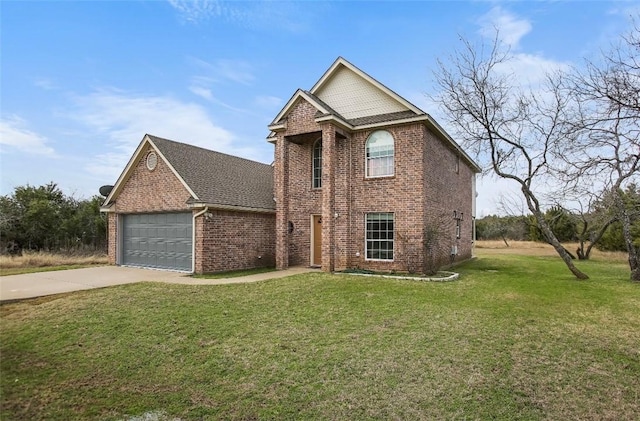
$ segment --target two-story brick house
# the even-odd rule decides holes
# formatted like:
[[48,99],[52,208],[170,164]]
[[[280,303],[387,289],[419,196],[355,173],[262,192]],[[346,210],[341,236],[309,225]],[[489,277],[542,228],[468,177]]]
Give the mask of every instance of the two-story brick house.
[[269,141],[275,144],[276,264],[279,269],[294,265],[320,266],[326,271],[356,268],[418,272],[427,272],[437,263],[449,263],[470,258],[472,253],[475,194],[475,175],[481,169],[430,116],[344,59],[339,57],[309,91],[297,90],[270,125]]
[[145,136],[103,204],[102,210],[109,214],[109,256],[112,264],[165,268],[200,273],[273,265],[280,269],[293,265],[316,266],[328,271],[355,268],[417,272],[427,272],[436,264],[445,264],[470,258],[472,252],[475,197],[475,175],[480,169],[430,116],[342,58],[338,58],[309,91],[297,90],[270,125],[269,141],[275,145],[275,162],[271,166],[149,135]]

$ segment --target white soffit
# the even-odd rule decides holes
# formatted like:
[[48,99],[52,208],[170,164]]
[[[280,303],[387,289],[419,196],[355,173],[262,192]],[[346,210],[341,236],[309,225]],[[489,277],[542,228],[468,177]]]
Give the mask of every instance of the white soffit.
[[357,118],[406,111],[410,109],[378,88],[362,77],[344,66],[339,66],[329,78],[314,94],[348,120]]

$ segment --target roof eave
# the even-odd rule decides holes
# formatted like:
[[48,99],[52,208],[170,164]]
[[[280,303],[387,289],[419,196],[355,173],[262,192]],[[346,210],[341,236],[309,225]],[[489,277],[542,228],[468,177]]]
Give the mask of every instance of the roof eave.
[[118,195],[129,177],[133,167],[137,163],[140,158],[140,154],[144,147],[149,141],[148,135],[145,135],[133,154],[122,172],[118,178],[111,191],[104,201],[102,206],[106,207],[110,205]]
[[102,213],[111,213],[115,212],[114,203],[110,203],[105,205],[106,204],[101,205],[99,211]]
[[[286,129],[286,123],[278,123],[276,124],[272,124],[268,126],[268,129],[274,132],[276,132],[281,131]],[[269,136],[267,139],[270,137],[274,137],[273,136]]]
[[343,128],[349,131],[350,131],[354,130],[354,126],[346,121],[332,114],[328,114],[330,115],[321,116],[315,119],[315,123],[320,123],[330,121]]
[[289,111],[297,101],[298,99],[303,98],[324,114],[328,114],[330,112],[301,89],[297,89],[296,91],[287,103],[277,115],[272,122],[269,127],[274,126],[281,125],[280,121],[283,117],[287,115]]
[[238,211],[242,212],[263,213],[274,213],[277,211],[275,209],[240,206],[226,204],[222,204],[202,202],[194,202],[189,204],[189,208],[196,209],[205,208],[225,210]]
[[175,176],[180,181],[183,186],[195,200],[199,200],[198,196],[186,182],[182,176],[178,172],[168,159],[165,156],[157,145],[152,140],[149,135],[145,135],[148,139],[149,137],[149,141],[156,151],[161,157],[170,169]]

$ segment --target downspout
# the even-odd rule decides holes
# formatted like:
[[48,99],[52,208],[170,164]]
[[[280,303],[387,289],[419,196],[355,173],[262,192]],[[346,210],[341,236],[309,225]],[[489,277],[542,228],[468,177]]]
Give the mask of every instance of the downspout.
[[476,182],[477,178],[475,172],[472,172],[472,217],[471,221],[472,225],[472,248],[471,253],[472,257],[475,257],[475,251],[477,238],[476,235],[476,227],[477,197]]
[[[346,141],[349,151],[349,158],[348,180],[347,179],[348,188],[347,192],[348,194],[346,207],[347,209],[347,231],[350,238],[347,242],[346,248],[347,256],[346,262],[349,269],[355,266],[352,264],[353,254],[351,239],[356,237],[352,231],[353,223],[352,219],[353,217],[353,209],[352,202],[353,192],[352,194],[353,186],[353,176],[352,149],[354,145],[352,141],[352,133]],[[359,245],[357,249],[359,252]]]
[[[193,215],[192,232],[192,273],[195,273],[195,269],[196,247],[196,218],[208,212],[209,208],[210,207],[206,206],[205,207],[202,211],[198,212]],[[204,231],[204,227],[203,225],[203,229]]]

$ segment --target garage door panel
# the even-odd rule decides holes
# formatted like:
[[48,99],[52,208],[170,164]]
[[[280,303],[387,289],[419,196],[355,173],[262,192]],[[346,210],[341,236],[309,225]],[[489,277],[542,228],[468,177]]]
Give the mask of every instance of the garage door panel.
[[191,271],[192,259],[192,213],[166,213],[164,214],[146,214],[124,215],[123,220],[123,264],[129,265]]

